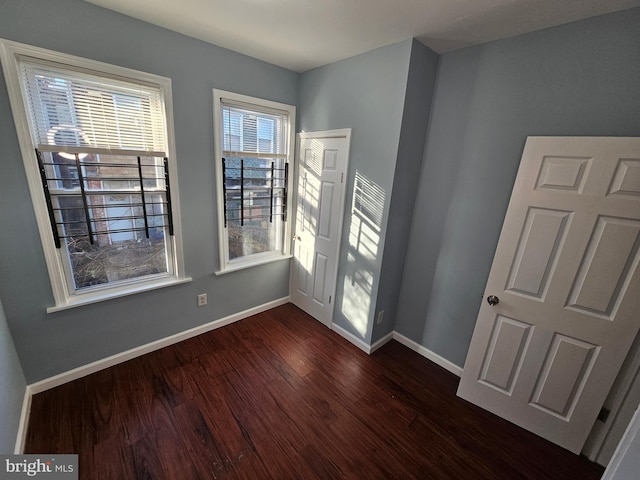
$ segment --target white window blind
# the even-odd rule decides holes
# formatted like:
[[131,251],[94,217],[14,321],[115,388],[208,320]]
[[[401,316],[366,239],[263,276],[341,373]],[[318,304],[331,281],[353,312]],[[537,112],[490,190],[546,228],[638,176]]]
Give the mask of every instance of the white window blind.
[[88,71],[73,71],[68,66],[21,56],[19,66],[32,136],[37,148],[43,151],[58,151],[98,153],[112,153],[125,152],[165,157],[167,146],[164,105],[161,89],[156,86],[95,75]]
[[288,112],[280,112],[272,109],[261,111],[254,108],[245,107],[241,104],[227,102],[222,98],[223,142],[223,153],[227,156],[244,156],[278,158],[286,158],[287,153],[287,138]]

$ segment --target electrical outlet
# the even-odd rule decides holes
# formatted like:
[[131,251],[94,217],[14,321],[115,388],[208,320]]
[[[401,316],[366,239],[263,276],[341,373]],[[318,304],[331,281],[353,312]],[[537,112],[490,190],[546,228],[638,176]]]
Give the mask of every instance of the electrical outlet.
[[198,307],[201,307],[207,305],[207,295],[208,294],[205,293],[197,295],[197,303]]
[[383,322],[383,318],[384,312],[382,309],[377,315],[376,324],[381,324]]

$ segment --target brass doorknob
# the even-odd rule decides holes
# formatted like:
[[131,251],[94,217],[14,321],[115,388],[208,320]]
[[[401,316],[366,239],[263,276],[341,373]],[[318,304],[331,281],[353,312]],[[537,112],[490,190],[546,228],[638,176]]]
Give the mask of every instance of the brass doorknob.
[[499,303],[499,299],[497,296],[493,295],[489,295],[487,298],[487,302],[492,306],[494,306]]

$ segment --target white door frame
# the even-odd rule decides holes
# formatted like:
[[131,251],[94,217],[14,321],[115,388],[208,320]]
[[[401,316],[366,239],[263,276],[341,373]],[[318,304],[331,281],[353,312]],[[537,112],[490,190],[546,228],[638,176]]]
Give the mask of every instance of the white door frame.
[[614,453],[612,458],[603,475],[601,480],[630,480],[632,473],[629,471],[637,469],[640,464],[637,454],[640,449],[640,409],[637,409]]
[[603,407],[609,410],[608,416],[603,420],[597,419],[581,453],[591,460],[603,466],[610,464],[612,456],[635,412],[638,407],[638,402],[640,398],[640,334],[638,334],[608,395]]

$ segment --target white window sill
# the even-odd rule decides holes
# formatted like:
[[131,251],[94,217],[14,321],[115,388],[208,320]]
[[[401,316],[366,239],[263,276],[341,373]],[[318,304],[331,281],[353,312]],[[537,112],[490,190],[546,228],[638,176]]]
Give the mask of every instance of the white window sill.
[[255,259],[251,261],[245,261],[234,264],[229,264],[224,268],[220,270],[215,272],[216,276],[222,275],[261,265],[289,259],[293,257],[290,253],[285,255],[271,256],[264,258],[259,259]]
[[83,294],[71,297],[64,303],[50,307],[46,309],[47,314],[81,306],[95,303],[157,289],[175,285],[191,282],[192,278],[188,277],[180,278],[170,277],[137,285],[130,285],[121,287],[116,289],[112,289]]

